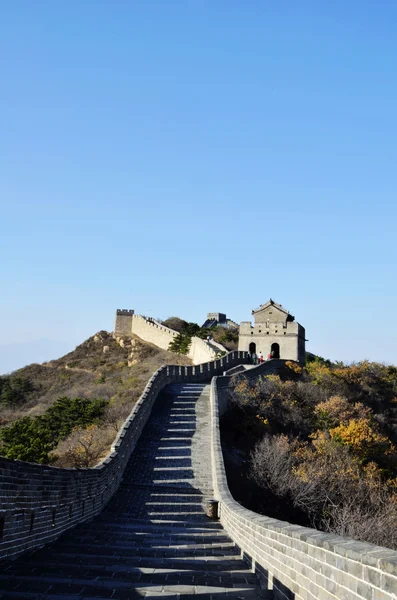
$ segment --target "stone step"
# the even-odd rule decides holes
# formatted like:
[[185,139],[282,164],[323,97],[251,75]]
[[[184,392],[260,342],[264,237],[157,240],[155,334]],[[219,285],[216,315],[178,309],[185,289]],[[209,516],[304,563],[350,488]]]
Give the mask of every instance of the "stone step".
[[[151,518],[151,522],[154,523],[164,522],[165,523],[179,522],[194,523],[198,524],[201,523],[205,523],[207,519],[206,515],[202,512],[196,514],[190,513],[186,515],[172,515],[172,517],[168,515],[164,515],[164,519],[159,516]],[[123,517],[127,523],[130,519],[132,520],[133,515],[129,513],[123,513]],[[133,520],[137,521],[141,520],[147,522],[147,519],[134,518]]]
[[111,554],[93,557],[92,553],[84,554],[85,553],[78,554],[66,551],[62,552],[59,550],[55,553],[47,549],[44,549],[34,553],[30,557],[30,565],[39,562],[62,564],[85,565],[90,564],[94,559],[96,565],[102,565],[125,566],[132,567],[137,566],[145,568],[164,568],[180,570],[187,569],[193,570],[197,569],[207,571],[224,571],[228,570],[232,572],[246,570],[247,566],[246,562],[242,560],[240,555],[224,557],[212,557],[168,558],[151,556],[147,557],[138,557],[133,560],[123,555],[113,555]]
[[3,563],[0,573],[0,600],[99,600],[105,598],[116,600],[132,600],[136,598],[154,598],[186,600],[195,597],[199,600],[243,599],[272,598],[272,593],[261,590],[257,577],[242,558],[241,553],[218,522],[209,520],[204,511],[204,502],[213,496],[212,485],[208,404],[208,386],[174,384],[169,386],[156,405],[125,471],[122,483],[104,511],[92,521],[83,523],[67,532],[51,545],[11,562]]
[[[177,570],[170,567],[165,564],[161,567],[148,567],[128,565],[111,565],[83,564],[77,565],[73,562],[60,564],[58,563],[36,562],[21,569],[16,569],[19,578],[35,578],[40,569],[40,579],[49,578],[73,579],[73,581],[106,581],[108,577],[118,581],[139,581],[140,584],[153,582],[154,578],[161,583],[162,581],[192,585],[196,584],[203,585],[207,583],[213,585],[250,584],[257,585],[257,576],[246,568],[239,571],[228,571],[214,570],[210,573],[206,570],[182,568]],[[12,566],[5,569],[2,576],[13,576]]]
[[[110,513],[109,518],[95,519],[94,523],[108,523],[114,525],[121,525],[125,524],[126,527],[138,528],[141,527],[156,528],[157,526],[146,519],[128,519],[128,517],[119,518],[116,513]],[[215,521],[211,521],[208,519],[203,519],[200,523],[187,521],[168,525],[166,530],[175,529],[185,530],[191,528],[197,530],[217,530],[223,529],[221,524]]]
[[188,532],[184,534],[180,533],[171,534],[163,531],[152,532],[124,531],[123,532],[106,529],[95,528],[95,529],[70,533],[63,536],[64,543],[73,540],[81,540],[95,539],[103,543],[107,543],[114,540],[137,542],[138,541],[142,544],[146,544],[166,542],[170,544],[177,542],[185,544],[196,544],[201,543],[206,544],[225,543],[230,542],[230,538],[222,532],[210,533],[195,535]]
[[75,544],[100,544],[117,548],[120,544],[124,546],[130,545],[134,547],[139,545],[143,547],[150,546],[155,546],[157,548],[164,546],[172,547],[177,546],[186,546],[190,548],[197,547],[217,547],[225,545],[227,547],[231,544],[230,539],[226,536],[212,537],[214,536],[208,536],[200,538],[189,536],[182,536],[152,535],[148,536],[144,534],[128,535],[124,535],[97,533],[93,532],[80,535],[65,537],[62,544],[67,544],[72,542]]
[[99,577],[93,581],[91,578],[77,577],[71,578],[53,575],[40,578],[21,575],[18,579],[17,587],[8,579],[0,573],[0,586],[6,585],[4,591],[15,592],[19,593],[25,590],[29,593],[40,592],[48,598],[48,594],[61,594],[86,598],[90,597],[105,598],[122,598],[124,593],[124,598],[128,598],[127,593],[135,592],[142,595],[146,593],[167,595],[172,593],[176,594],[197,595],[204,593],[216,595],[225,594],[227,590],[243,593],[251,593],[250,597],[261,597],[261,591],[259,587],[251,584],[235,582],[226,587],[214,577],[209,576],[205,585],[197,582],[181,583],[175,578],[169,579],[162,573],[152,573],[146,581],[134,580],[132,574],[123,580],[105,576]]
[[57,551],[71,552],[77,555],[82,554],[101,556],[101,555],[124,556],[128,558],[156,556],[160,558],[191,557],[202,557],[221,556],[225,557],[234,556],[240,556],[239,552],[233,544],[205,545],[198,545],[195,547],[185,547],[184,545],[174,546],[166,546],[152,547],[123,543],[104,545],[100,543],[82,543],[60,542],[57,546]]
[[[59,594],[54,594],[50,593],[46,594],[31,592],[8,592],[0,593],[0,599],[3,600],[103,600],[103,596],[89,596],[71,595],[67,593]],[[116,590],[112,598],[114,600],[138,600],[144,598],[156,600],[160,597],[164,600],[182,600],[193,599],[195,594],[177,593],[160,593],[153,592],[139,593],[139,591],[133,590],[127,593]],[[197,600],[221,600],[222,598],[233,600],[254,600],[258,598],[257,592],[244,591],[244,594],[241,591],[233,592],[229,590],[224,594],[215,594],[198,592]],[[272,591],[262,591],[259,597],[263,600],[273,600],[274,598]]]

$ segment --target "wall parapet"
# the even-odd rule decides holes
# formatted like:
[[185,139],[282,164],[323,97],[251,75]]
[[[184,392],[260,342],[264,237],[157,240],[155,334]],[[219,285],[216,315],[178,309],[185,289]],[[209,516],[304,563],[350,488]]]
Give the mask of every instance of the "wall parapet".
[[127,463],[149,418],[153,406],[161,390],[170,383],[179,382],[199,382],[206,381],[239,363],[248,361],[246,352],[234,351],[217,360],[194,366],[163,366],[151,376],[140,398],[135,405],[119,432],[107,457],[96,468],[86,469],[67,469],[41,465],[0,457],[0,559],[14,558],[24,552],[41,546],[52,541],[65,531],[81,522],[89,520],[102,511],[119,486]]
[[[230,377],[215,376],[211,383],[211,438],[212,467],[215,496],[220,502],[220,520],[225,529],[241,550],[242,554],[261,578],[265,586],[273,589],[276,600],[347,600],[395,600],[397,596],[397,552],[389,549],[300,526],[261,515],[243,507],[234,500],[229,489],[224,465],[219,426],[219,417],[226,412],[228,400],[224,392],[230,383]],[[270,361],[261,366],[261,374],[269,373],[277,367],[274,363],[283,361]],[[245,374],[252,376],[253,369]]]
[[146,323],[148,325],[156,328],[166,332],[174,337],[179,334],[178,333],[178,332],[164,325],[158,321],[150,317],[147,317],[139,315],[135,315],[134,318],[136,318],[143,319]]
[[133,316],[134,314],[134,310],[130,309],[117,309],[116,311],[116,315],[125,316]]
[[226,349],[222,345],[212,341],[209,342],[196,336],[192,336],[188,354],[188,356],[194,364],[199,364],[202,362],[207,361],[216,360],[219,354],[226,351]]
[[139,315],[133,315],[131,319],[131,332],[142,339],[159,347],[165,350],[168,350],[169,345],[179,333],[163,325],[152,318]]
[[[167,351],[170,344],[178,334],[178,332],[166,326],[152,318],[139,315],[133,315],[131,319],[131,332],[146,341],[154,344]],[[213,341],[208,342],[194,335],[191,340],[188,356],[196,366],[204,362],[216,360],[220,352],[227,352],[225,347]]]

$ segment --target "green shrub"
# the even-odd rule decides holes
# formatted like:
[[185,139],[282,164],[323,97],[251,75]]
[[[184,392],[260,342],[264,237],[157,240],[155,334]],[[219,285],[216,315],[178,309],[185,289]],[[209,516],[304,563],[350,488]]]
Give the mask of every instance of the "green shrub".
[[15,376],[17,377],[6,377],[0,378],[0,403],[1,405],[13,408],[23,404],[27,401],[30,393],[34,391],[35,388],[29,379]]
[[3,428],[0,433],[0,438],[2,442],[1,453],[8,458],[46,464],[50,462],[49,454],[61,440],[68,436],[75,427],[85,427],[96,422],[103,415],[108,404],[107,400],[97,399],[75,398],[71,399],[64,397],[58,399],[44,414],[36,417],[23,417],[8,427]]

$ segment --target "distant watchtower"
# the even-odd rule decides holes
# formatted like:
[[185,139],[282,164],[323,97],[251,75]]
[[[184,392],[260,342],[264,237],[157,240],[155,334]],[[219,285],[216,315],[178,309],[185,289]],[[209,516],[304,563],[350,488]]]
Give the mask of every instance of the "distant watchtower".
[[131,335],[132,327],[132,319],[134,314],[134,310],[122,309],[117,309],[116,313],[115,326],[114,333],[122,335]]
[[241,322],[239,330],[239,345],[238,349],[258,354],[262,353],[265,359],[272,352],[274,358],[279,358],[293,360],[303,363],[305,362],[305,329],[298,323],[294,321],[294,317],[284,308],[270,299],[267,303],[262,305],[257,309],[252,311],[255,321],[253,327],[250,322]]

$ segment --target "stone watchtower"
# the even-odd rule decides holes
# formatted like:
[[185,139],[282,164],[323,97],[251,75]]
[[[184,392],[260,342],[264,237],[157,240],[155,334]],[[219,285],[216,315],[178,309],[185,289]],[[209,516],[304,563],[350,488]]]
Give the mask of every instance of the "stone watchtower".
[[116,313],[115,326],[114,330],[116,334],[125,335],[131,335],[132,329],[132,321],[134,313],[134,310],[126,309],[117,309]]
[[239,330],[239,350],[254,352],[258,355],[262,353],[265,359],[272,351],[274,358],[279,358],[293,360],[303,363],[305,362],[305,329],[298,323],[294,321],[294,317],[284,308],[270,299],[267,303],[262,305],[257,309],[252,311],[255,321],[253,327],[250,322],[241,322]]

